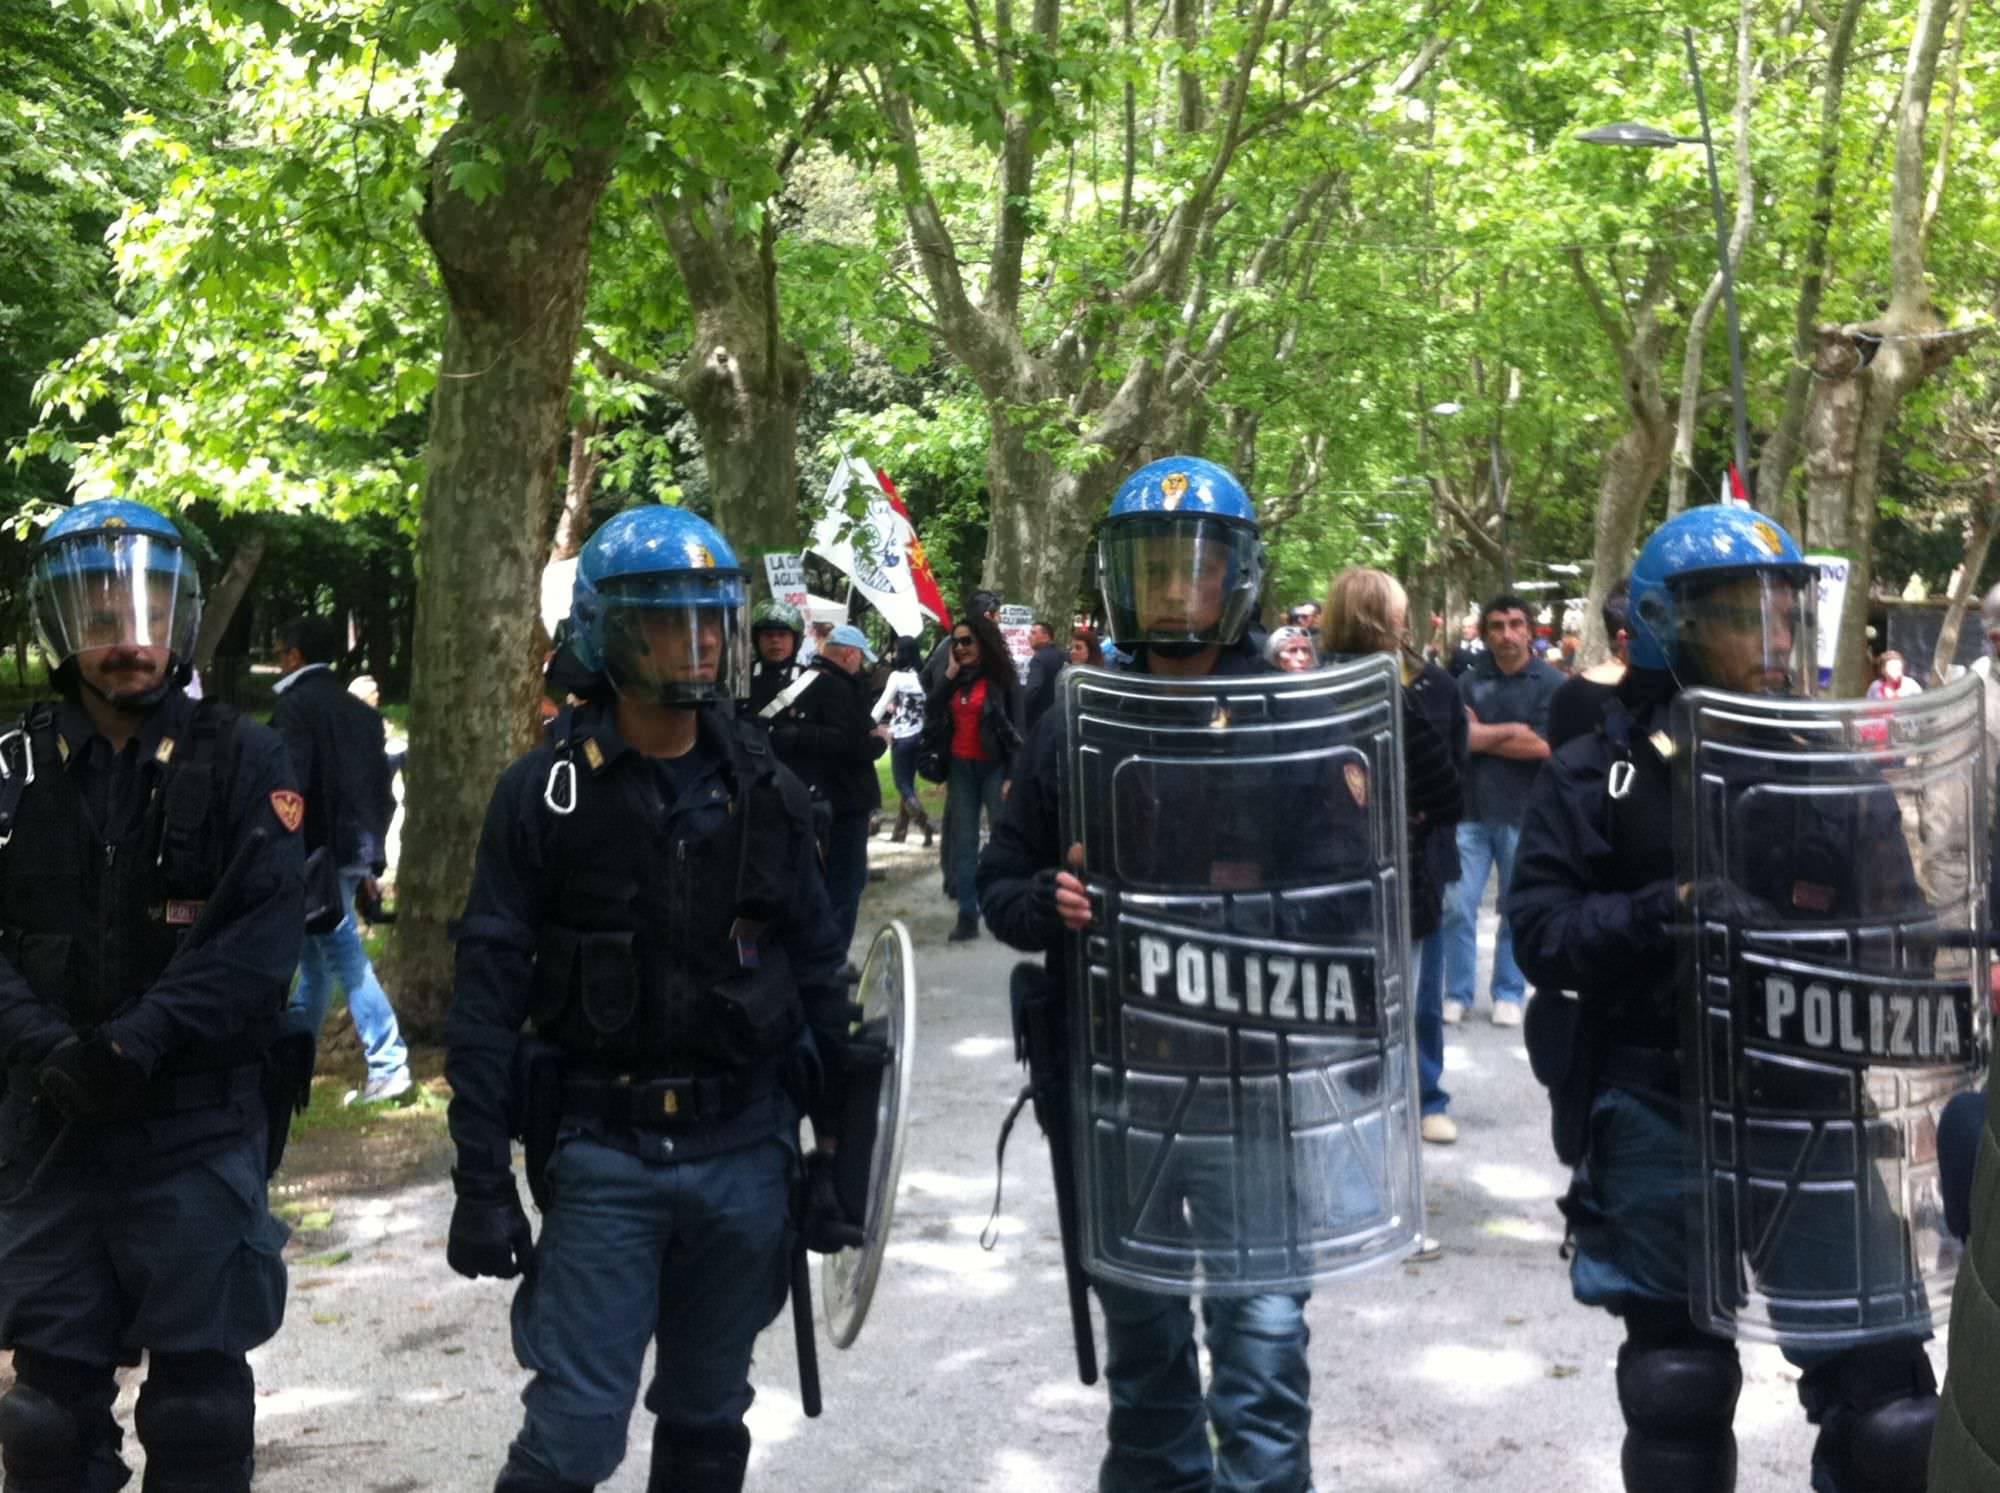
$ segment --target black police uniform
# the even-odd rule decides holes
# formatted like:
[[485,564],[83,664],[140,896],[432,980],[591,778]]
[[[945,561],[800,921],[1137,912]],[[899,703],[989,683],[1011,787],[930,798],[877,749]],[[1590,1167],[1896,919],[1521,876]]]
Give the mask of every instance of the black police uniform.
[[760,718],[764,710],[774,698],[803,675],[806,667],[798,661],[796,654],[782,663],[771,663],[758,656],[752,663],[749,692],[744,703],[743,714],[750,718]]
[[812,681],[781,714],[767,721],[771,744],[780,761],[794,772],[829,816],[824,833],[826,890],[843,946],[851,942],[867,880],[867,844],[870,815],[881,806],[880,782],[873,763],[887,750],[887,743],[874,733],[868,682],[822,656],[806,667]]
[[[286,1228],[268,1213],[262,1066],[298,960],[302,933],[301,800],[277,734],[213,702],[196,705],[175,687],[118,751],[75,703],[36,705],[4,748],[13,816],[0,858],[0,1051],[7,1068],[0,1137],[0,1346],[13,1350],[18,1381],[0,1405],[0,1446],[11,1493],[103,1493],[125,1482],[113,1369],[151,1355],[134,1421],[148,1457],[144,1488],[162,1493],[247,1490],[254,1429],[254,1387],[245,1354],[275,1334],[284,1316]],[[82,1074],[91,1113],[69,1119],[36,1093],[36,1067],[73,1036],[99,1057]]]
[[[1230,1485],[1308,1492],[1310,1486],[1310,1379],[1302,1295],[1283,1293],[1204,1297],[1201,1309],[1215,1371],[1213,1392],[1204,1400],[1189,1303],[1185,1297],[1093,1281],[1104,1314],[1110,1411],[1099,1487],[1106,1493],[1188,1493],[1216,1486],[1219,1467]],[[1060,821],[1060,784],[1068,749],[1067,717],[1055,708],[1030,733],[1009,797],[976,868],[980,909],[995,934],[1018,950],[1046,953],[1051,980],[1067,986],[1063,932],[1054,904],[1054,876],[1066,860]],[[1276,791],[1242,820],[1168,826],[1153,841],[1163,861],[1197,865],[1205,860],[1262,859],[1272,853],[1330,864],[1354,864],[1353,836],[1366,837],[1365,827],[1329,822],[1322,834],[1296,833],[1297,802]],[[1269,672],[1258,648],[1247,642],[1221,650],[1212,673],[1225,677]],[[1145,669],[1144,647],[1135,654],[1134,668]],[[1065,1009],[1076,1010],[1074,993],[1066,993]]]
[[[1515,873],[1504,903],[1520,965],[1537,987],[1580,993],[1564,1071],[1554,1074],[1558,1151],[1579,1168],[1564,1207],[1573,1231],[1572,1286],[1578,1300],[1619,1314],[1627,1325],[1616,1377],[1627,1424],[1623,1475],[1632,1493],[1695,1493],[1734,1487],[1733,1415],[1741,1381],[1735,1342],[1699,1330],[1690,1319],[1677,962],[1670,935],[1677,908],[1671,767],[1659,744],[1669,743],[1666,677],[1634,670],[1595,732],[1570,741],[1545,763],[1528,799]],[[1799,1394],[1819,1434],[1811,1484],[1820,1493],[1919,1487],[1936,1384],[1919,1336],[1844,1352],[1787,1349],[1802,1370]],[[1790,805],[1768,834],[1746,836],[1755,848],[1738,881],[1743,893],[1782,909],[1803,895],[1815,906],[1849,912],[1879,875],[1907,884],[1911,867],[1854,866],[1851,846],[1904,844],[1894,822],[1860,832],[1830,821],[1794,822]],[[1888,795],[1863,795],[1819,808],[1823,816],[1895,814]],[[1631,785],[1617,798],[1609,791],[1613,767],[1630,763]],[[1530,1015],[1531,1050],[1552,1030],[1539,1011]]]
[[[739,1487],[750,1438],[744,1424],[751,1345],[785,1300],[800,1106],[809,1103],[819,1134],[834,1134],[835,1084],[815,1072],[839,1070],[848,1014],[842,960],[812,844],[805,791],[773,758],[762,732],[718,709],[701,710],[696,748],[679,759],[647,758],[618,737],[611,704],[594,702],[561,716],[548,741],[507,769],[490,804],[458,944],[455,992],[446,1027],[459,1204],[493,1200],[505,1228],[526,1230],[514,1203],[508,1134],[524,1132],[545,1225],[513,1310],[516,1355],[536,1376],[524,1394],[527,1419],[496,1485],[501,1493],[595,1487],[620,1464],[646,1346],[657,1338],[660,1354],[646,1405],[657,1415],[651,1487],[706,1490]],[[501,1246],[525,1256],[525,1237]],[[511,1262],[476,1273],[513,1274]]]

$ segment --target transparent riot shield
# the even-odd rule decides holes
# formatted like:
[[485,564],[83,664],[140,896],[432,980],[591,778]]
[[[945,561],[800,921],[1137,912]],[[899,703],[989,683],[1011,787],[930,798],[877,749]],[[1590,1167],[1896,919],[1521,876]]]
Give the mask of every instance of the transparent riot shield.
[[842,1138],[864,1140],[851,1154],[843,1148],[842,1162],[863,1168],[851,1190],[866,1196],[862,1244],[823,1257],[821,1289],[829,1335],[836,1348],[847,1349],[856,1341],[870,1306],[888,1244],[908,1125],[916,1027],[914,958],[908,931],[898,919],[883,926],[872,941],[854,996],[860,1011],[850,1039],[849,1104],[867,1109],[867,1117]]
[[1418,1124],[1410,1003],[1400,679],[1392,659],[1374,658],[1312,673],[1174,679],[1077,669],[1063,675],[1069,738],[1062,797],[1065,843],[1081,847],[1082,873],[1097,909],[1092,929],[1072,942],[1072,987],[1083,1003],[1072,1032],[1072,1114],[1084,1267],[1095,1278],[1144,1288],[1229,1294],[1295,1290],[1408,1255],[1422,1236]]
[[1677,871],[1685,890],[1689,976],[1683,979],[1684,1091],[1695,1176],[1690,1191],[1694,1319],[1716,1333],[1793,1344],[1843,1345],[1928,1331],[1948,1300],[1960,1249],[1943,1224],[1934,1121],[1945,1102],[1984,1074],[1988,1039],[1986,920],[1991,770],[1985,760],[1980,681],[1971,678],[1900,702],[1763,699],[1698,690],[1681,696],[1675,709]]

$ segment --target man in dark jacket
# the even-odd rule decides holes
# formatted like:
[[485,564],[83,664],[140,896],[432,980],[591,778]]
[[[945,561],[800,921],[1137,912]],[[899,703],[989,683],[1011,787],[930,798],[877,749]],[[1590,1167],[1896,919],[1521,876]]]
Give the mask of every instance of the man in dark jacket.
[[880,783],[873,764],[887,749],[887,731],[872,724],[872,700],[860,671],[877,657],[859,628],[847,623],[833,629],[804,676],[810,681],[769,724],[773,750],[806,784],[816,803],[825,804],[831,817],[826,834],[826,890],[843,948],[851,942],[866,880],[869,818],[881,805]]
[[369,959],[353,913],[357,891],[376,897],[375,879],[386,869],[386,836],[395,808],[382,716],[348,692],[331,668],[340,651],[338,629],[329,619],[301,616],[280,632],[280,678],[272,723],[283,738],[306,797],[305,853],[330,857],[337,871],[343,921],[329,933],[307,936],[287,1017],[288,1030],[318,1036],[336,983],[340,984],[368,1065],[365,1087],[347,1095],[347,1103],[395,1101],[412,1090],[406,1047],[393,1009]]
[[1058,677],[1068,661],[1067,650],[1056,643],[1054,629],[1046,620],[1036,620],[1030,628],[1031,659],[1024,691],[1026,729],[1031,731],[1038,720],[1055,703]]
[[172,523],[144,505],[116,499],[76,504],[50,527],[32,563],[29,605],[61,699],[33,705],[0,752],[0,1061],[7,1073],[0,1128],[0,1347],[12,1352],[13,1383],[0,1403],[0,1454],[8,1490],[113,1493],[129,1479],[113,1409],[117,1367],[149,1359],[133,1422],[147,1455],[146,1489],[248,1493],[256,1399],[247,1352],[273,1337],[284,1317],[286,1228],[268,1212],[262,1066],[298,953],[302,915],[298,828],[305,812],[281,742],[265,727],[183,693],[200,612],[199,582]]

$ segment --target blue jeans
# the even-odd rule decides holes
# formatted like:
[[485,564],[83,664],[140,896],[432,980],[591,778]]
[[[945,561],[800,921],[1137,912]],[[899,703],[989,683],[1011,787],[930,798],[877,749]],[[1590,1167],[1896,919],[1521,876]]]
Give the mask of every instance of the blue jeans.
[[[1521,832],[1519,826],[1479,822],[1460,822],[1455,832],[1463,871],[1447,904],[1441,934],[1445,947],[1444,996],[1469,1008],[1475,1003],[1478,917],[1489,874],[1497,868],[1502,905],[1511,880]],[[1525,979],[1513,958],[1510,930],[1504,911],[1499,919],[1491,979],[1492,1000],[1519,1004],[1525,997]]]
[[651,1162],[578,1134],[562,1142],[549,1167],[550,1204],[529,1271],[515,1297],[512,1318],[515,1355],[535,1376],[523,1393],[525,1425],[508,1452],[508,1468],[521,1486],[593,1487],[609,1478],[625,1455],[630,1417],[649,1344],[657,1344],[654,1376],[644,1402],[663,1428],[699,1434],[738,1428],[754,1397],[748,1379],[754,1340],[782,1307],[788,1286],[789,1196],[795,1156],[783,1138],[773,1137],[741,1149],[682,1163]]
[[287,1009],[286,1030],[320,1034],[336,981],[342,987],[357,1036],[363,1047],[370,1079],[389,1078],[407,1069],[407,1052],[393,1009],[370,963],[353,912],[356,891],[369,874],[368,867],[356,866],[342,869],[340,883],[345,914],[340,925],[326,934],[307,936],[302,945],[299,976]]
[[950,764],[947,805],[947,829],[953,840],[954,887],[962,919],[976,921],[979,915],[976,887],[976,868],[980,845],[981,810],[983,806],[989,823],[997,823],[1002,805],[1001,789],[1006,776],[1004,762],[953,757]]
[[[1415,1032],[1422,1115],[1446,1112],[1450,1097],[1440,1084],[1444,1065],[1444,1026],[1442,1012],[1445,953],[1445,943],[1442,928],[1423,939],[1417,947],[1418,968],[1415,999]],[[1456,883],[1446,889],[1447,897],[1455,897]]]
[[919,793],[917,767],[922,749],[922,735],[914,735],[891,741],[891,761],[892,779],[900,800],[916,799]]
[[1095,1287],[1105,1316],[1106,1356],[1104,1368],[1110,1402],[1107,1449],[1098,1478],[1099,1493],[1311,1493],[1310,1396],[1304,1297],[1277,1294],[1203,1298],[1201,1310],[1213,1377],[1204,1403],[1190,1302],[1185,1298],[1099,1282]]

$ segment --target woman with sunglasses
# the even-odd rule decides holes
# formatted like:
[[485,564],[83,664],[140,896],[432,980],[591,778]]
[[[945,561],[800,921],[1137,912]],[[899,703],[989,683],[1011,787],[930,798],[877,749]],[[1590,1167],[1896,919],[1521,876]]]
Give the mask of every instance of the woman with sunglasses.
[[990,824],[997,820],[1023,736],[1021,691],[1015,665],[996,624],[988,617],[973,615],[957,621],[952,632],[945,671],[928,698],[926,735],[948,733],[947,827],[959,916],[949,940],[966,941],[978,937],[978,906],[975,883],[982,807]]

